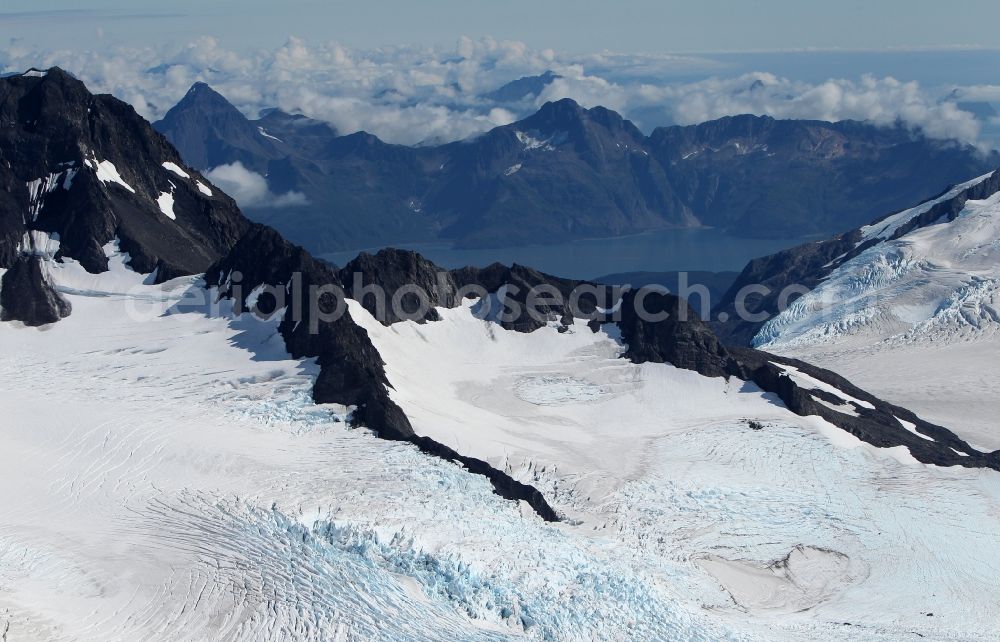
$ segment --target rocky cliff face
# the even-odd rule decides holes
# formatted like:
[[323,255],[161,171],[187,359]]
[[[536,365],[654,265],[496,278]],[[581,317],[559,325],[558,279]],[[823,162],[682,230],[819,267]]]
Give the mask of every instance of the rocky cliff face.
[[0,181],[4,188],[0,204],[0,267],[11,267],[22,252],[30,251],[28,232],[41,231],[60,243],[55,259],[72,258],[93,274],[107,270],[104,246],[117,239],[122,249],[131,255],[131,267],[142,273],[156,272],[156,281],[203,271],[232,247],[248,226],[233,202],[192,169],[186,167],[175,149],[128,105],[110,96],[90,94],[83,84],[58,68],[0,79]]

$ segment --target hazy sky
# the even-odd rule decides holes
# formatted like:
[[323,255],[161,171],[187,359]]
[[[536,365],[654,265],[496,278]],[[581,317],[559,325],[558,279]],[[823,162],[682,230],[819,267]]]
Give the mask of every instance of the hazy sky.
[[691,52],[795,49],[808,47],[853,49],[970,46],[1000,48],[1000,3],[995,0],[955,0],[933,3],[922,0],[851,0],[817,2],[806,0],[700,0],[696,2],[671,0],[437,0],[121,0],[4,0],[0,9],[0,43],[16,39],[32,47],[100,47],[102,43],[137,44],[184,42],[197,35],[213,35],[231,47],[276,46],[292,35],[314,41],[334,40],[357,48],[394,44],[447,44],[461,35],[517,39],[535,47],[552,47],[569,53],[605,49],[633,52]]
[[[75,74],[96,91],[114,93],[150,119],[159,118],[198,81],[209,82],[249,116],[271,106],[325,120],[344,132],[369,131],[393,143],[458,140],[528,115],[546,101],[569,97],[588,107],[599,105],[619,111],[645,129],[668,124],[691,124],[738,113],[766,114],[777,118],[852,119],[891,125],[901,122],[932,137],[954,139],[992,149],[1000,140],[1000,0],[851,0],[816,2],[808,0],[490,0],[59,0],[0,0],[0,74],[58,65]],[[553,69],[562,76],[539,93],[514,104],[495,105],[481,96],[511,79]]]

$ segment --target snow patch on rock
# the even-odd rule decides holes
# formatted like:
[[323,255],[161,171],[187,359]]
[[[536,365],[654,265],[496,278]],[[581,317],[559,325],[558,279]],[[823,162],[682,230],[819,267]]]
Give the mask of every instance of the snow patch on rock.
[[111,183],[119,185],[131,192],[136,193],[135,189],[123,180],[116,167],[111,161],[107,160],[99,161],[93,156],[84,161],[86,165],[92,169],[96,174],[98,179],[104,183]]
[[176,215],[174,211],[174,200],[172,192],[161,192],[157,199],[157,203],[162,213],[170,219],[172,220],[176,220]]
[[163,163],[162,162],[162,166],[169,171],[181,178],[188,179],[190,178],[190,175],[186,172],[179,166],[172,162],[168,161]]
[[541,151],[554,151],[557,145],[562,143],[568,138],[568,134],[564,132],[556,132],[547,138],[543,139],[536,138],[533,134],[520,131],[515,131],[515,135],[526,151],[540,150]]

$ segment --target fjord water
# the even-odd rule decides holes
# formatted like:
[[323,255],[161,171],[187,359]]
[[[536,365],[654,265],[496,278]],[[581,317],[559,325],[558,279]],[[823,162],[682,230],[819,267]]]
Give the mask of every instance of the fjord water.
[[[495,262],[506,264],[519,263],[559,277],[589,279],[608,274],[626,272],[705,271],[740,271],[750,259],[770,254],[803,243],[805,239],[749,239],[732,236],[718,229],[703,228],[699,229],[672,229],[619,237],[579,240],[550,245],[538,245],[481,249],[461,249],[442,242],[403,244],[394,246],[416,251],[442,267],[451,269],[466,266],[485,266]],[[379,247],[324,254],[322,258],[342,266],[355,257],[361,251],[375,252]]]

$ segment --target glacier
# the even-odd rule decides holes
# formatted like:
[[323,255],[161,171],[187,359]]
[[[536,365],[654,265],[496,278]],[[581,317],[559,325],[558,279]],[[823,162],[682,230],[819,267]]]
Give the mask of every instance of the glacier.
[[442,322],[381,325],[352,303],[351,312],[384,354],[395,397],[419,431],[489,460],[541,488],[565,519],[547,524],[525,505],[498,498],[484,478],[348,425],[349,407],[313,405],[309,392],[318,368],[311,360],[290,360],[272,323],[232,316],[225,305],[181,312],[176,304],[204,285],[197,276],[154,285],[128,268],[128,255],[108,244],[109,273],[92,276],[73,261],[45,261],[50,279],[73,305],[73,316],[41,330],[0,323],[0,367],[4,438],[0,461],[0,628],[8,640],[220,639],[355,640],[805,640],[990,639],[997,624],[994,599],[1000,589],[1000,476],[990,470],[925,466],[893,449],[876,449],[815,417],[799,417],[750,385],[705,377],[664,364],[632,364],[618,357],[623,348],[613,326],[596,333],[578,324],[565,334],[548,327],[527,335],[473,317],[472,304],[440,311]]
[[[929,420],[949,426],[964,438],[986,450],[1000,449],[1000,436],[995,419],[1000,410],[1000,401],[990,392],[1000,387],[1000,280],[1000,192],[982,200],[969,200],[953,220],[943,220],[875,244],[833,270],[820,284],[762,327],[753,342],[756,347],[831,368],[888,400],[915,411]],[[882,233],[929,209],[927,203],[862,229],[876,238],[888,238]],[[934,204],[977,182],[983,178],[955,187]]]

